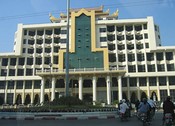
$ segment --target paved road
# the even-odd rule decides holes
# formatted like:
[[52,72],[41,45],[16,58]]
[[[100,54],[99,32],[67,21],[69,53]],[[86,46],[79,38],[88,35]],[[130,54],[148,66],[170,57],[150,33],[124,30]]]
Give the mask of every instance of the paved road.
[[[83,120],[0,120],[0,126],[118,126],[142,126],[142,124],[136,117],[132,117],[126,122],[122,122],[118,119],[101,119]],[[155,118],[152,122],[151,126],[161,126],[162,121],[161,120],[162,114],[163,113],[160,112],[156,113]]]

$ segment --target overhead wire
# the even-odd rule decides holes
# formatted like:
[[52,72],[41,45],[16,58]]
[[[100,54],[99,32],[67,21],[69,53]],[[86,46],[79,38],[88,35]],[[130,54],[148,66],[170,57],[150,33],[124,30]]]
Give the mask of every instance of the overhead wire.
[[[109,9],[114,8],[127,7],[142,6],[149,5],[162,4],[166,4],[170,2],[168,1],[152,1],[140,0],[142,1],[127,2],[123,3],[111,4],[104,5],[106,9],[107,8],[111,8]],[[27,18],[41,16],[49,15],[49,13],[56,14],[64,13],[67,11],[65,10],[51,10],[53,11],[48,11],[36,13],[24,14],[20,15],[6,16],[0,17],[0,21],[5,20],[10,20],[14,19]],[[84,7],[87,8],[93,8],[92,6],[90,7]],[[175,0],[171,0],[171,1],[175,1]]]

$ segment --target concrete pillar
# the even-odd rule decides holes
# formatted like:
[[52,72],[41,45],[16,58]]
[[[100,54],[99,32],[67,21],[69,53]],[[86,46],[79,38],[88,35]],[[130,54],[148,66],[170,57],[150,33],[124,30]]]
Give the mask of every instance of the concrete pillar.
[[52,77],[52,83],[51,96],[51,100],[52,102],[55,98],[55,77]]
[[13,94],[14,92],[13,99],[13,104],[17,103],[16,102],[16,85],[17,81],[14,81],[14,90]]
[[169,83],[169,79],[170,78],[166,77],[166,83],[168,96],[170,96],[170,88]]
[[41,89],[40,93],[41,91],[40,100],[41,105],[44,101],[44,96],[45,84],[45,80],[46,79],[42,78],[41,83]]
[[24,104],[25,98],[25,85],[26,81],[23,81],[23,85],[22,94],[22,104]]
[[160,92],[159,81],[158,77],[156,77],[157,83],[157,93],[158,101],[160,101]]
[[118,76],[118,92],[119,100],[122,100],[122,77],[120,76]]
[[147,92],[148,100],[150,97],[150,88],[149,83],[149,79],[150,78],[146,77],[147,87]]
[[93,81],[92,79],[93,87],[93,105],[95,105],[95,103],[97,100],[97,88],[96,79],[97,81],[96,76],[93,76]]
[[106,82],[107,88],[107,104],[110,105],[111,103],[111,81],[110,76],[107,76]]
[[140,87],[139,82],[139,78],[137,76],[136,80],[137,78],[137,95],[139,100],[141,100]]
[[83,95],[82,91],[83,87],[83,80],[81,76],[79,78],[79,99],[82,100],[83,100]]
[[35,83],[34,79],[32,82],[32,86],[31,99],[31,104],[35,103],[34,102],[34,81]]
[[6,80],[5,79],[5,84],[4,89],[5,87],[4,92],[4,104],[7,104],[7,84],[8,84]]

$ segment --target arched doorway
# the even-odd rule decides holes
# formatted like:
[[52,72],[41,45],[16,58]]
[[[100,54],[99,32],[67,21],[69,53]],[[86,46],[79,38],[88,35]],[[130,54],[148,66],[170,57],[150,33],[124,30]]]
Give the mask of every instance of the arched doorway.
[[142,92],[141,95],[141,101],[143,98],[147,98],[147,96],[145,92]]
[[134,92],[132,92],[131,97],[130,99],[131,103],[135,103],[136,102],[138,98],[136,97],[136,93]]
[[48,94],[45,94],[44,97],[44,102],[49,102],[49,98]]
[[31,103],[31,99],[29,94],[27,94],[25,100],[24,104],[27,105]]
[[156,92],[153,91],[151,95],[151,99],[154,101],[157,101],[157,96]]
[[[122,98],[126,100],[127,100],[127,96],[125,92],[122,92]],[[120,100],[121,100],[121,99],[120,98]]]
[[34,104],[36,104],[34,105],[39,104],[40,100],[39,102],[40,99],[38,94],[36,94],[34,100]]
[[16,99],[16,103],[17,105],[22,104],[22,99],[20,94],[18,94]]

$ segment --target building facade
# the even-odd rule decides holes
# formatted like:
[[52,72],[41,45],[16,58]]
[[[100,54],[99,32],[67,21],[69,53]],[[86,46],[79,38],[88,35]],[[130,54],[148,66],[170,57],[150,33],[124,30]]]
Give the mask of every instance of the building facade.
[[[152,98],[157,101],[163,101],[169,94],[175,99],[175,46],[163,47],[161,43],[159,28],[154,22],[153,17],[149,17],[140,19],[118,19],[118,10],[112,14],[109,14],[109,10],[103,12],[103,7],[93,8],[72,9],[70,10],[69,61],[69,94],[83,100],[94,103],[103,101],[111,105],[115,100],[119,100],[123,98],[131,100],[133,103],[137,99],[142,99],[143,97]],[[14,45],[14,52],[10,53],[0,53],[0,97],[4,104],[33,104],[42,103],[46,101],[51,101],[65,94],[65,61],[67,25],[67,16],[64,14],[60,14],[60,18],[56,18],[51,15],[50,16],[51,23],[43,24],[37,24],[27,25],[19,24],[15,34]]]

